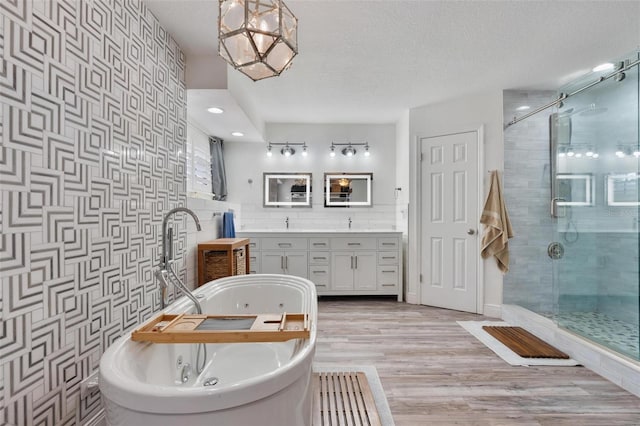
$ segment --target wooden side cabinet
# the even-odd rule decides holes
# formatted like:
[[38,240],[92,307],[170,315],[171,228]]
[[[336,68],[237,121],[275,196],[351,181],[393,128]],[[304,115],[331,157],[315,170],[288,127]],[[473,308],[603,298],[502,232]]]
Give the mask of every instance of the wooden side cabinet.
[[235,249],[244,248],[245,274],[249,274],[250,268],[250,261],[249,244],[250,240],[247,238],[221,238],[209,242],[199,243],[197,248],[198,264],[198,287],[204,284],[208,281],[206,275],[205,253],[209,251],[226,252],[226,264],[228,268],[226,276],[239,275],[234,272],[234,261],[235,263],[234,253]]

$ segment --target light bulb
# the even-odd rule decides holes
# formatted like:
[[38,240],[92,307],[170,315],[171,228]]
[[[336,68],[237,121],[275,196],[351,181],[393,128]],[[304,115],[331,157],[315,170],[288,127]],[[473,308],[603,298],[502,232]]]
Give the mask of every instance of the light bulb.
[[271,150],[269,149],[267,152],[267,156],[270,157],[273,155]]
[[332,157],[335,157],[336,153],[335,154],[335,149],[332,145],[331,150],[329,155]]
[[576,153],[575,156],[576,158],[580,158],[582,157],[582,153]]
[[562,152],[560,152],[559,154],[558,152],[558,157],[566,157],[566,153]]
[[636,158],[640,157],[640,150],[635,150],[633,153],[633,154]]
[[350,149],[348,149],[346,154],[348,157],[352,157],[353,155],[353,151]]
[[306,156],[305,157],[308,155],[307,148],[305,147],[303,147],[302,156]]
[[364,153],[364,156],[369,157],[370,155],[370,153],[368,149],[366,149]]
[[592,158],[599,158],[599,154],[598,153],[594,153]]
[[588,157],[593,157],[594,153],[595,152],[588,150],[590,151],[588,151],[584,154]]
[[623,151],[619,150],[618,149],[615,153],[616,156],[620,158],[624,158],[625,157],[625,153]]
[[572,151],[569,151],[565,154],[569,157],[572,157],[576,154]]
[[604,63],[597,66],[592,69],[593,72],[599,72],[603,71],[610,70],[614,69],[615,65],[612,63]]
[[291,153],[290,148],[289,150],[288,148],[284,150],[284,156],[286,157],[290,157],[291,155]]

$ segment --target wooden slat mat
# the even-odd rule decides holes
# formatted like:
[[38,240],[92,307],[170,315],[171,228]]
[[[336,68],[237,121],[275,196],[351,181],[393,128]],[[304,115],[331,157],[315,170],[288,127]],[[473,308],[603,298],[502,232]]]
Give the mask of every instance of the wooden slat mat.
[[571,358],[567,355],[520,327],[498,326],[483,326],[482,328],[487,332],[520,356],[524,358],[546,358],[567,359]]
[[371,390],[364,372],[320,372],[313,374],[314,399],[313,404],[313,426],[380,426],[381,423]]

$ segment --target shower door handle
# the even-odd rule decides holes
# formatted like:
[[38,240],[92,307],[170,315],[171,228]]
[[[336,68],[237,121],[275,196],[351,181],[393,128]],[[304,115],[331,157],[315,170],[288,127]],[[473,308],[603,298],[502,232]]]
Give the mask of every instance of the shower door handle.
[[467,234],[469,235],[473,235],[475,234],[475,230],[470,228],[469,230],[468,228]]
[[552,218],[558,218],[558,208],[557,210],[558,205],[558,201],[562,201],[562,202],[566,201],[564,198],[560,197],[555,197],[551,199],[551,209],[550,213]]

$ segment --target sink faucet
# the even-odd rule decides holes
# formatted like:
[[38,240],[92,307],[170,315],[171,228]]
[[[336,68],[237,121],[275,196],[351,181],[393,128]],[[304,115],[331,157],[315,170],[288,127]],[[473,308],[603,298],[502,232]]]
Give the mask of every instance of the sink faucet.
[[285,220],[286,229],[289,229],[289,217],[287,216]]
[[351,229],[352,225],[352,221],[351,217],[348,217],[348,228]]

